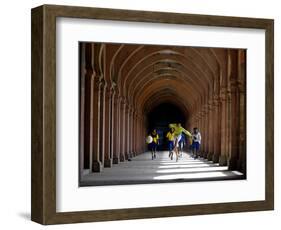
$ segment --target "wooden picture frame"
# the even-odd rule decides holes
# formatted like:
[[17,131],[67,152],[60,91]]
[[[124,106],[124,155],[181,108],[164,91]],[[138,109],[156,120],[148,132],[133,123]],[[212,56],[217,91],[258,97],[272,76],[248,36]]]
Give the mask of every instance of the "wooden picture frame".
[[[82,7],[48,5],[45,5],[32,9],[32,159],[32,190],[31,220],[43,224],[57,224],[83,222],[134,219],[208,214],[268,210],[274,210],[274,90],[274,20],[266,19],[231,17],[187,14],[154,12],[109,9]],[[266,41],[265,62],[266,69],[265,76],[266,95],[265,102],[266,114],[265,118],[266,130],[265,141],[266,145],[265,154],[265,201],[257,201],[207,204],[140,208],[118,209],[96,211],[56,212],[56,21],[56,17],[64,17],[109,20],[116,20],[136,22],[165,23],[192,25],[261,29],[265,30]]]

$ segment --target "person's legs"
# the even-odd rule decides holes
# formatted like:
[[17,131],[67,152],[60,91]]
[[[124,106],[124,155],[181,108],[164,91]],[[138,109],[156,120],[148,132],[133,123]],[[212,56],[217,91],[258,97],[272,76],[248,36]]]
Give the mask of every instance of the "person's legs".
[[157,147],[155,143],[154,150],[154,160],[156,157],[156,151]]
[[170,159],[172,152],[173,146],[172,145],[172,141],[169,141],[168,143],[169,157]]
[[176,157],[176,161],[178,161],[178,157],[179,153],[178,147],[175,147],[174,150]]
[[197,159],[198,158],[199,144],[198,142],[194,142],[194,152],[195,152],[194,156],[195,154],[194,158]]
[[192,152],[192,156],[195,160],[196,155],[195,144],[194,140],[191,145]]
[[193,143],[189,144],[189,153],[190,151],[192,158],[194,156],[193,153],[193,148],[192,144]]
[[152,143],[154,142],[150,143],[150,147],[152,158],[153,161],[154,157],[154,143]]
[[183,142],[181,142],[180,147],[180,155],[181,159],[183,155],[183,150],[184,146]]
[[197,159],[198,157],[197,150],[195,146],[194,148],[194,159]]
[[179,155],[179,141],[177,141],[177,144],[175,148],[176,158],[176,163],[178,161]]
[[200,146],[199,142],[197,142],[196,149],[196,155],[198,159],[199,154],[199,150]]
[[176,156],[176,162],[178,159],[178,150],[179,140],[180,140],[178,135],[175,139],[175,142],[173,151],[175,152]]

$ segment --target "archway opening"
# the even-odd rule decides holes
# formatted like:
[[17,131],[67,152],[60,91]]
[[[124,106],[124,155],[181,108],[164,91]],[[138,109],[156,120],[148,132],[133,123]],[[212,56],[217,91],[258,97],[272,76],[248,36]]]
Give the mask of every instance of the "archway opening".
[[165,138],[166,134],[169,130],[169,124],[172,123],[180,123],[184,126],[186,124],[187,118],[181,108],[171,103],[163,103],[153,108],[152,110],[147,113],[147,133],[149,133],[154,129],[156,129],[159,136],[159,150],[167,150],[167,139]]

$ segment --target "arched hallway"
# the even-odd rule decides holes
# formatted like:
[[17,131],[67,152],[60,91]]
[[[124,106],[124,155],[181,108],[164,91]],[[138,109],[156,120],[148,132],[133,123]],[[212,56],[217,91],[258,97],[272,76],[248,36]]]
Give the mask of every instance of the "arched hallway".
[[163,150],[165,140],[164,135],[167,130],[167,124],[171,122],[176,123],[181,122],[183,127],[192,132],[192,127],[198,127],[202,136],[202,141],[200,149],[200,156],[213,164],[224,166],[229,170],[239,171],[246,177],[246,62],[246,50],[240,49],[208,48],[149,45],[98,43],[79,43],[80,65],[80,126],[79,146],[80,166],[80,182],[83,186],[83,179],[87,175],[98,178],[103,174],[121,168],[124,162],[129,165],[133,165],[147,150],[145,139],[150,129],[157,128],[163,142]]

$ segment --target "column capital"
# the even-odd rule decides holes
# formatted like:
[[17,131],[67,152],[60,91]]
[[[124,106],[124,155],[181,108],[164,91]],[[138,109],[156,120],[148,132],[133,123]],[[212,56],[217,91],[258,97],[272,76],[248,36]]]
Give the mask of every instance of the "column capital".
[[130,106],[130,115],[133,116],[135,111],[135,108],[132,106]]
[[243,81],[239,80],[237,86],[240,94],[241,93],[245,93],[246,89],[245,91],[246,86],[245,88],[245,83]]
[[101,87],[105,89],[107,87],[107,83],[105,79],[103,78],[100,79]]
[[112,97],[116,98],[116,92],[117,94],[116,89],[117,88],[115,84],[114,87],[111,82],[111,87],[110,88],[112,96]]
[[130,113],[131,106],[127,103],[129,102],[127,100],[125,105],[126,113]]
[[213,101],[214,103],[213,98],[209,99],[209,100],[207,104],[208,104],[208,109],[210,112],[213,108]]
[[208,113],[209,107],[209,105],[207,103],[202,106],[202,111],[204,115]]
[[113,97],[113,92],[112,88],[108,87],[105,87],[105,94],[107,99],[111,99],[112,95]]
[[84,69],[82,74],[85,75],[86,78],[94,79],[95,75],[96,77],[96,72],[94,71],[92,67],[88,67],[84,68]]
[[102,84],[99,77],[97,76],[96,75],[93,79],[94,87],[94,89],[99,91],[101,87],[101,83]]
[[124,97],[119,97],[120,99],[121,110],[122,108],[123,110],[126,109],[126,99]]
[[229,93],[230,93],[230,92],[227,87],[222,87],[221,89],[219,99],[220,97],[221,101],[226,101]]
[[230,79],[230,93],[235,93],[239,88],[238,89],[239,85],[239,81],[235,78],[234,79]]

